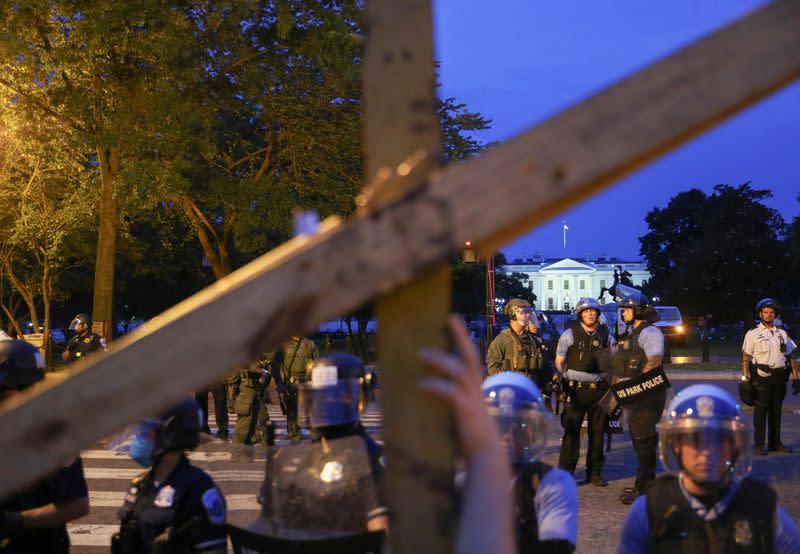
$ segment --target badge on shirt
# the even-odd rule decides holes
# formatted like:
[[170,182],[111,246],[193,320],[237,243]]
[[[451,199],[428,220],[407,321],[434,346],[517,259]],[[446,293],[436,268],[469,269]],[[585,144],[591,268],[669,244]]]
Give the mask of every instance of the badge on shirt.
[[600,341],[596,339],[595,338],[592,342],[592,346],[595,347],[599,347],[600,345]]
[[734,523],[734,536],[736,544],[744,546],[752,546],[752,532],[749,520],[741,520]]
[[154,506],[161,508],[168,508],[172,506],[174,502],[176,492],[174,488],[168,485],[160,490],[154,502]]
[[90,343],[92,342],[92,338],[90,337],[86,337],[88,338],[84,338],[83,341],[85,343]]
[[208,516],[210,522],[216,525],[224,525],[226,518],[226,512],[224,502],[217,488],[210,488],[202,496],[202,503]]

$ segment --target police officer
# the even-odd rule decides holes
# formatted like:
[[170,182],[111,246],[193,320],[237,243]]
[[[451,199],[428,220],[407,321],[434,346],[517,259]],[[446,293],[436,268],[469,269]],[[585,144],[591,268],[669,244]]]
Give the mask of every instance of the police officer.
[[[309,380],[301,388],[301,399],[313,441],[268,450],[266,476],[258,498],[262,506],[262,516],[247,529],[253,534],[286,539],[324,539],[330,536],[354,535],[385,530],[388,522],[383,490],[384,473],[382,447],[369,437],[360,421],[359,414],[363,395],[362,380],[365,374],[364,365],[358,357],[344,353],[332,353],[322,359],[317,360],[309,370]],[[231,535],[235,548],[239,545],[240,535],[233,528]],[[248,551],[260,552],[259,544],[247,544]]]
[[547,385],[551,378],[555,377],[545,354],[545,347],[540,338],[529,331],[530,318],[535,318],[533,307],[525,299],[512,299],[505,305],[505,312],[509,319],[509,327],[500,332],[490,345],[487,354],[487,367],[489,376],[502,372],[511,371],[522,373],[529,377],[537,386],[541,390],[545,390]]
[[[620,336],[611,360],[611,367],[615,382],[624,381],[651,371],[663,369],[664,337],[660,330],[651,324],[658,320],[658,316],[647,297],[636,289],[628,288],[626,295],[618,302],[626,329]],[[647,486],[655,479],[657,442],[658,438],[656,427],[666,403],[666,390],[660,390],[651,395],[624,406],[624,410],[638,462],[635,485],[624,489],[619,500],[625,504],[631,504],[639,494],[643,494]]]
[[202,417],[201,426],[201,431],[207,434],[211,434],[211,430],[209,426],[209,394],[211,394],[214,403],[215,411],[215,418],[218,430],[217,437],[226,441],[229,437],[229,421],[227,407],[227,378],[215,382],[195,393],[195,399],[201,410]]
[[558,466],[573,474],[579,457],[581,426],[587,414],[589,443],[586,459],[586,481],[597,486],[608,486],[607,482],[601,477],[602,467],[605,459],[603,446],[605,430],[608,424],[608,415],[598,404],[609,388],[606,374],[601,367],[596,354],[615,343],[606,326],[599,324],[600,305],[595,298],[581,298],[574,308],[579,320],[572,328],[566,329],[560,338],[556,353],[556,369],[568,380],[568,398],[562,417],[564,430]]
[[[67,523],[87,515],[89,510],[88,490],[80,457],[76,457],[73,461],[32,485],[0,502],[0,553],[69,553],[70,543],[66,528]],[[39,350],[26,342],[18,340],[2,340],[0,344],[0,404],[18,395],[32,384],[44,379],[44,360]]]
[[703,552],[780,553],[800,551],[800,533],[791,517],[777,505],[776,493],[768,486],[747,476],[751,468],[750,430],[739,406],[733,398],[720,388],[709,385],[693,385],[680,392],[673,400],[659,427],[660,457],[664,466],[672,475],[658,477],[643,496],[635,501],[625,520],[619,550],[620,554],[651,553],[690,553]]
[[274,431],[267,407],[269,400],[268,388],[273,375],[268,370],[272,361],[272,353],[267,353],[258,360],[238,373],[237,386],[239,390],[234,403],[234,410],[237,415],[233,438],[234,442],[242,444],[260,444],[265,447],[274,440]]
[[223,553],[227,551],[226,508],[224,497],[210,476],[204,471],[191,465],[184,451],[198,447],[202,412],[194,399],[188,398],[156,418],[143,421],[133,429],[129,450],[130,457],[148,470],[133,480],[123,506],[119,513],[121,521],[120,531],[112,538],[112,554],[147,553],[152,552],[165,553],[204,552]]
[[497,422],[501,438],[506,444],[512,465],[513,485],[516,509],[516,532],[518,551],[522,553],[538,552],[551,553],[568,553],[574,551],[577,540],[578,522],[578,499],[576,483],[567,471],[549,466],[541,461],[546,444],[548,426],[552,416],[543,404],[540,392],[532,382],[519,373],[503,372],[487,378],[481,386],[489,413]]
[[92,319],[86,314],[77,314],[69,326],[69,330],[75,333],[67,342],[65,351],[62,354],[62,360],[69,364],[92,352],[108,350],[105,338],[91,331]]
[[288,437],[295,443],[301,441],[301,432],[298,423],[298,400],[299,388],[306,380],[306,371],[313,361],[320,357],[316,344],[309,339],[298,336],[294,336],[275,353],[275,363],[278,369],[277,373],[280,379],[276,378],[276,384],[282,401],[286,408],[287,428]]
[[786,394],[787,368],[791,371],[793,381],[792,385],[795,395],[800,389],[797,362],[791,355],[796,346],[785,330],[775,327],[775,321],[780,311],[779,305],[772,298],[764,298],[756,305],[756,314],[760,321],[758,325],[746,333],[742,348],[742,371],[744,380],[754,380],[756,394],[753,418],[755,431],[754,446],[757,455],[767,455],[768,451],[764,449],[765,433],[768,420],[769,426],[767,445],[769,451],[791,453],[791,449],[782,444],[780,437],[782,406]]

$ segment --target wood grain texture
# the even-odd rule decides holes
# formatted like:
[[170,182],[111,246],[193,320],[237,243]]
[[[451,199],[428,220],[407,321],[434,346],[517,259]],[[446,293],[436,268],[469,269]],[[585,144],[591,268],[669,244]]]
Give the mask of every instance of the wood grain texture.
[[345,225],[327,224],[319,235],[292,240],[149,322],[144,328],[114,343],[113,351],[82,362],[71,377],[57,384],[46,384],[17,401],[5,403],[0,414],[0,450],[10,453],[0,468],[0,495],[18,488],[62,463],[68,456],[127,423],[157,412],[183,395],[240,365],[294,333],[308,333],[317,325],[407,283],[459,250],[466,239],[492,250],[800,76],[800,2],[787,0],[773,3],[615,85],[475,160],[445,169],[395,201]]

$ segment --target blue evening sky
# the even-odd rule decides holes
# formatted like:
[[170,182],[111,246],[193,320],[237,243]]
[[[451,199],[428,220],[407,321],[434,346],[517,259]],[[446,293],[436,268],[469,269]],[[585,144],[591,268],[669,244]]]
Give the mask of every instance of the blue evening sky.
[[[753,0],[673,0],[655,3],[638,0],[589,1],[559,0],[434,0],[436,54],[441,63],[441,95],[452,96],[494,121],[490,130],[479,135],[482,140],[505,140],[676,49],[753,10],[764,2]],[[639,237],[646,233],[645,214],[655,206],[665,206],[673,195],[696,186],[710,194],[715,183],[738,185],[751,180],[754,187],[772,190],[774,196],[767,204],[779,210],[788,222],[800,213],[800,154],[800,83],[795,83],[535,230],[503,249],[510,259],[538,254],[547,255],[639,257]],[[569,227],[566,252],[562,244],[562,218]]]

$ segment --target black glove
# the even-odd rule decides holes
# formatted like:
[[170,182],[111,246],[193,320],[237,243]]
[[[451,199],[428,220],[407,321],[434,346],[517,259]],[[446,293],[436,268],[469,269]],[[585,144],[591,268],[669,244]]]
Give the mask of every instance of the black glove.
[[23,528],[23,517],[21,513],[12,511],[2,511],[0,514],[0,537],[6,536]]
[[800,380],[796,379],[795,378],[792,382],[792,395],[796,395],[800,393]]

